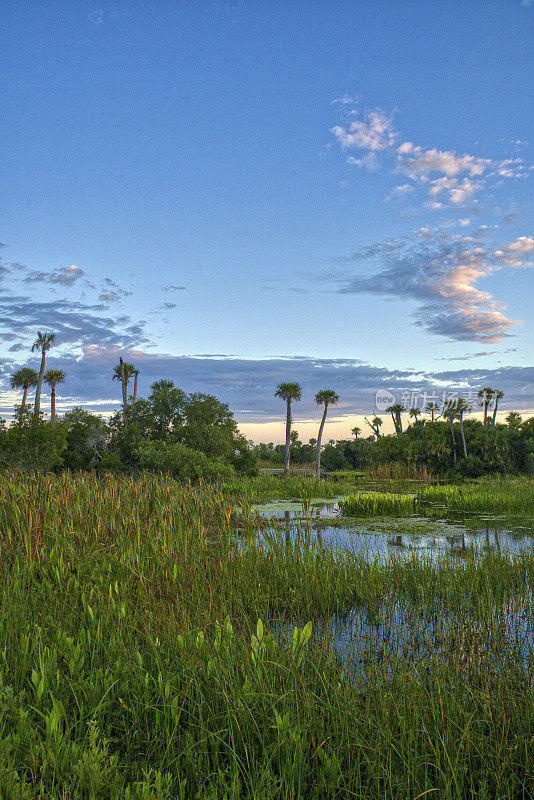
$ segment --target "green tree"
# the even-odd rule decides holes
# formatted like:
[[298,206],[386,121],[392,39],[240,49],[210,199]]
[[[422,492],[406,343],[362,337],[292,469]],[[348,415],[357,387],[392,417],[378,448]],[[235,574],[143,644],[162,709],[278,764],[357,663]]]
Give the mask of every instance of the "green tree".
[[430,402],[426,405],[425,410],[426,412],[431,414],[431,420],[433,423],[436,419],[437,412],[439,411],[439,406],[434,402]]
[[381,438],[380,428],[383,424],[383,420],[379,417],[375,416],[371,422],[364,416],[365,421],[373,431],[377,439]]
[[316,477],[320,479],[321,459],[321,445],[323,432],[329,406],[337,404],[339,401],[339,395],[333,390],[324,389],[318,392],[315,396],[315,401],[318,406],[322,405],[324,408],[319,428],[317,439],[316,470]]
[[65,372],[60,369],[49,369],[44,376],[44,381],[51,387],[51,424],[55,426],[56,420],[56,386],[59,384],[64,382],[66,378]]
[[293,401],[300,401],[302,389],[298,383],[294,382],[283,382],[278,385],[275,396],[279,397],[286,402],[286,441],[285,452],[284,473],[287,477],[289,475],[290,455],[290,442],[292,418],[291,415],[291,405]]
[[493,393],[493,409],[492,424],[494,428],[496,424],[496,418],[499,400],[503,398],[504,394],[502,391],[496,390]]
[[361,432],[361,428],[357,426],[356,426],[351,429],[351,432],[355,438],[357,440]]
[[385,409],[387,412],[391,414],[394,425],[395,431],[397,435],[401,435],[403,433],[402,424],[402,420],[401,415],[404,410],[403,404],[394,404]]
[[39,417],[40,409],[40,400],[45,370],[45,363],[46,353],[55,341],[55,334],[38,331],[37,338],[32,347],[32,352],[37,351],[41,351],[41,364],[37,382],[33,412],[36,419]]
[[480,400],[480,405],[483,409],[483,423],[484,427],[487,427],[488,421],[488,409],[492,402],[492,398],[495,391],[490,387],[485,387],[478,391],[478,397]]
[[409,417],[414,419],[416,424],[418,420],[418,416],[422,415],[421,414],[421,410],[417,407],[411,407],[409,411]]
[[28,367],[24,367],[15,372],[11,377],[11,388],[23,388],[23,394],[21,406],[24,409],[26,402],[28,389],[37,385],[38,377],[38,373],[34,370]]
[[464,457],[467,458],[468,453],[466,443],[464,428],[464,415],[470,412],[470,407],[466,400],[460,397],[456,403],[456,414],[460,425],[460,429],[463,448],[464,453]]
[[122,357],[120,357],[119,364],[114,369],[112,377],[113,380],[118,380],[121,382],[123,403],[123,416],[125,429],[128,429],[128,407],[127,388],[130,378],[134,375],[136,370],[134,365],[123,361]]

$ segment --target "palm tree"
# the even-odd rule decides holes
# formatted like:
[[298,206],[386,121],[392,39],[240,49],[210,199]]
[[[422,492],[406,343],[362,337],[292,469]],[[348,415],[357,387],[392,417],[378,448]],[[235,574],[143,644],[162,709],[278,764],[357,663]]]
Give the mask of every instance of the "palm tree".
[[123,361],[122,357],[120,357],[119,364],[114,369],[112,380],[120,380],[122,385],[123,407],[124,424],[125,430],[128,426],[127,405],[127,386],[130,379],[135,373],[135,365]]
[[436,418],[435,414],[439,411],[439,407],[437,404],[433,402],[429,402],[426,407],[425,410],[426,412],[431,414],[431,421],[434,422]]
[[38,375],[36,371],[27,367],[23,367],[13,374],[11,378],[11,386],[13,389],[18,388],[23,388],[23,394],[21,408],[25,408],[28,389],[37,385]]
[[379,417],[375,416],[371,422],[365,417],[364,418],[365,421],[373,431],[377,439],[381,437],[380,428],[383,424],[383,420]]
[[319,429],[317,440],[316,471],[316,477],[320,479],[321,451],[321,446],[322,436],[327,414],[328,406],[337,404],[339,401],[339,395],[332,390],[320,390],[315,396],[315,401],[317,405],[324,405],[324,409]]
[[392,417],[396,433],[398,435],[402,434],[402,423],[401,414],[404,409],[403,404],[394,404],[385,409],[390,413]]
[[278,385],[275,396],[279,397],[285,401],[287,406],[286,415],[286,447],[284,469],[284,475],[289,476],[290,453],[291,420],[291,404],[293,400],[300,401],[301,397],[301,386],[295,382],[283,382]]
[[483,408],[484,414],[483,421],[484,427],[487,427],[488,419],[488,409],[491,404],[491,399],[495,392],[491,387],[485,387],[478,392],[478,396],[481,400],[480,404]]
[[415,419],[415,423],[417,423],[418,419],[417,420],[418,416],[422,413],[418,407],[413,407],[409,410],[409,414],[410,418],[414,418]]
[[134,376],[134,384],[133,403],[135,404],[137,400],[138,379],[139,373],[139,369],[135,369]]
[[460,429],[463,447],[464,455],[467,459],[467,450],[465,437],[463,423],[463,418],[465,413],[469,413],[471,409],[469,405],[466,400],[460,397],[456,403],[456,411],[457,415],[460,425]]
[[506,421],[510,429],[514,431],[514,432],[518,432],[520,428],[522,422],[522,418],[519,413],[515,412],[511,412],[506,416]]
[[36,350],[40,350],[42,355],[41,360],[41,364],[36,387],[34,406],[34,416],[36,419],[39,415],[40,409],[40,400],[45,370],[45,362],[46,352],[49,350],[55,339],[55,334],[38,331],[37,338],[32,347],[32,353]]
[[64,371],[60,369],[49,369],[44,376],[44,380],[51,388],[51,424],[54,425],[56,421],[56,385],[65,381],[66,376]]
[[358,439],[358,437],[361,432],[361,428],[357,426],[355,426],[355,427],[351,429],[351,433],[354,435],[355,439]]
[[492,424],[495,428],[497,409],[499,400],[504,396],[503,392],[496,389],[493,393],[494,406],[493,411]]
[[453,458],[454,464],[457,460],[456,447],[456,441],[454,431],[454,421],[457,415],[456,405],[455,405],[454,401],[449,401],[444,405],[443,412],[443,417],[449,421],[450,425],[452,442],[453,454]]

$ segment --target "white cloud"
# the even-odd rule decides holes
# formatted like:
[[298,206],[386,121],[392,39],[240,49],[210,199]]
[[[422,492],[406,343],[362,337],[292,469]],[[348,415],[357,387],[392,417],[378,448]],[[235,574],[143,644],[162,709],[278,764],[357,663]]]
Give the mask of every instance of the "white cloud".
[[435,149],[424,150],[421,146],[415,146],[410,142],[406,142],[397,147],[398,159],[398,168],[417,178],[427,178],[433,172],[440,172],[449,178],[454,177],[465,171],[472,177],[481,175],[492,162],[488,159],[482,159],[469,155],[458,155],[452,151],[442,151]]
[[393,146],[397,135],[393,128],[391,119],[381,109],[367,113],[367,122],[356,120],[350,123],[347,128],[336,126],[331,129],[343,149],[356,148],[375,152],[384,150]]
[[351,156],[347,158],[347,164],[364,167],[370,170],[375,170],[379,168],[379,163],[377,157],[375,153],[371,151],[361,158],[357,159],[357,158]]
[[528,237],[522,236],[512,242],[502,249],[495,251],[494,258],[501,264],[512,267],[528,266],[525,261],[534,250],[534,237]]
[[464,227],[469,225],[471,221],[469,218],[460,218],[458,221],[460,225],[460,226]]

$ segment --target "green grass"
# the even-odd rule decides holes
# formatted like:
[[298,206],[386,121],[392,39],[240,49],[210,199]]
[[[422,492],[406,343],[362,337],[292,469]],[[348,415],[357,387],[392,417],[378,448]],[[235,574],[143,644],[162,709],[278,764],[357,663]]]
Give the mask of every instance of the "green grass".
[[462,485],[436,486],[428,487],[418,492],[418,499],[424,504],[439,504],[448,510],[497,514],[519,514],[530,515],[534,514],[534,478],[522,477],[520,478],[492,478]]
[[[0,476],[0,799],[5,800],[127,799],[149,800],[254,798],[258,800],[343,798],[409,800],[419,797],[527,800],[533,764],[532,654],[527,652],[521,627],[514,631],[511,617],[531,612],[534,566],[532,554],[513,559],[497,554],[469,555],[459,563],[449,560],[372,562],[353,552],[324,553],[303,538],[297,547],[274,534],[266,544],[250,520],[239,542],[231,519],[235,488],[183,487],[169,479],[146,475],[130,478],[61,475],[35,479]],[[363,621],[350,653],[339,653],[323,625],[328,613],[340,621],[351,608]],[[254,498],[264,484],[253,479],[246,494]]]
[[220,484],[220,491],[226,496],[245,499],[250,502],[259,502],[263,500],[282,498],[306,499],[336,497],[354,490],[355,477],[348,477],[343,481],[327,478],[319,480],[313,477],[291,477],[286,478],[278,476],[261,475],[254,478],[242,478]]
[[341,512],[344,516],[360,517],[358,516],[379,516],[383,515],[400,516],[409,516],[414,514],[417,509],[417,502],[415,497],[409,495],[383,492],[370,492],[347,497],[344,501],[339,503]]

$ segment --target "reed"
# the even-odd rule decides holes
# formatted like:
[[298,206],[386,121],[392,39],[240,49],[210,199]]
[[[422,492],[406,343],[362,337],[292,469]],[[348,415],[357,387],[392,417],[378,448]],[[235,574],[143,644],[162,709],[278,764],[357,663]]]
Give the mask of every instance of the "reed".
[[451,511],[461,511],[482,513],[530,515],[534,514],[534,478],[528,477],[516,478],[495,478],[474,483],[467,483],[462,485],[434,486],[423,489],[418,493],[418,498],[422,503],[442,507]]

